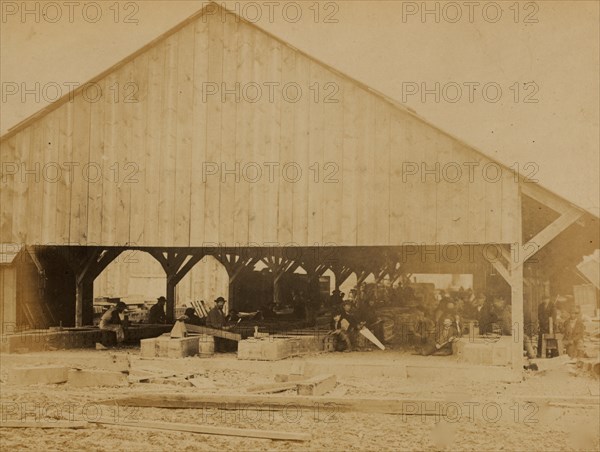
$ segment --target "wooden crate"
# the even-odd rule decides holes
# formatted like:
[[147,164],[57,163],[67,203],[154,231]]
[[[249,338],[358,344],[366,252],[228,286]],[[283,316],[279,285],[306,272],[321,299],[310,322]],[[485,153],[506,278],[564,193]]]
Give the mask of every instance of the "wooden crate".
[[179,358],[198,355],[199,351],[199,341],[197,337],[176,338],[172,339],[167,336],[161,336],[157,338],[147,339],[141,340],[141,356],[147,358],[156,357],[175,358]]

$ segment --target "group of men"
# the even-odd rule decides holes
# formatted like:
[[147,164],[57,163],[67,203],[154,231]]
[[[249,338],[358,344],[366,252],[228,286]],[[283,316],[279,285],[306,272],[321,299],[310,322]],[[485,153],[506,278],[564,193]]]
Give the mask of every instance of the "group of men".
[[[99,328],[105,331],[115,331],[117,343],[122,343],[125,339],[125,331],[128,326],[128,321],[125,315],[127,308],[127,304],[121,301],[119,301],[105,312],[100,319]],[[218,297],[215,301],[215,306],[208,313],[207,317],[204,319],[197,315],[194,308],[187,308],[185,312],[186,318],[186,323],[198,325],[205,325],[213,328],[224,329],[227,321],[224,311],[224,307],[226,300],[222,297]],[[159,296],[155,304],[150,309],[148,313],[148,324],[167,324],[167,318],[165,308],[167,299],[163,296]]]
[[538,306],[538,323],[539,327],[538,334],[537,358],[541,357],[542,348],[542,343],[544,336],[553,333],[563,334],[563,343],[566,349],[567,354],[572,357],[579,357],[583,355],[582,347],[585,331],[585,326],[582,320],[580,306],[574,306],[559,313],[556,303],[552,302],[549,296],[544,296]]
[[333,303],[338,302],[338,305],[332,304],[333,310],[330,335],[334,337],[334,346],[337,351],[349,352],[357,347],[359,333],[362,328],[366,328],[379,340],[383,340],[382,321],[378,317],[374,300],[365,301],[355,308],[356,301],[349,299],[337,302],[338,297],[341,298],[344,294],[338,291],[334,291],[330,300],[333,299]]

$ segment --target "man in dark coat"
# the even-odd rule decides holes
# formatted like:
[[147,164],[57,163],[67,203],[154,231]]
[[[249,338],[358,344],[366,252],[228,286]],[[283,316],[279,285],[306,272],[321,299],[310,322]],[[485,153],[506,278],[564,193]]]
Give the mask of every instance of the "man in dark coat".
[[226,323],[226,317],[223,310],[226,300],[220,296],[215,301],[215,305],[209,312],[207,317],[206,324],[209,327],[219,329],[223,329]]
[[201,326],[205,325],[205,320],[197,315],[194,307],[190,307],[186,309],[184,314],[188,318],[184,320],[186,324]]
[[162,324],[166,323],[166,316],[165,311],[166,297],[162,296],[157,299],[157,303],[150,309],[148,317],[148,323],[153,324]]

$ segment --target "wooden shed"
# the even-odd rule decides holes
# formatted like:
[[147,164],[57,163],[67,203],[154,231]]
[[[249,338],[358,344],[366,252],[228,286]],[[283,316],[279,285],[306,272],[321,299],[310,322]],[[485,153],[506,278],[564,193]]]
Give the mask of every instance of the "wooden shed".
[[[295,261],[280,254],[285,247],[337,249],[345,258],[330,266],[336,273],[396,271],[400,265],[426,266],[432,258],[420,259],[426,247],[455,245],[465,252],[472,246],[479,254],[469,264],[490,263],[505,279],[512,289],[513,322],[523,323],[523,265],[562,232],[570,228],[572,240],[560,249],[570,256],[598,246],[598,218],[518,174],[456,138],[436,128],[405,107],[212,3],[197,13],[70,94],[14,127],[0,139],[3,174],[0,180],[0,242],[41,249],[48,246],[58,248],[74,273],[77,297],[75,324],[86,323],[92,281],[124,249],[139,249],[151,253],[165,269],[171,311],[176,284],[206,253],[216,255],[227,268],[232,284],[239,272],[253,262],[238,251],[250,246],[262,251],[274,273],[283,273],[301,263],[309,275],[319,274],[324,264],[306,256]],[[380,261],[371,268],[361,260],[359,250],[398,256],[410,246],[419,253],[393,267]],[[453,262],[439,255],[434,265],[451,266]],[[497,249],[493,256],[481,251],[489,244]]]

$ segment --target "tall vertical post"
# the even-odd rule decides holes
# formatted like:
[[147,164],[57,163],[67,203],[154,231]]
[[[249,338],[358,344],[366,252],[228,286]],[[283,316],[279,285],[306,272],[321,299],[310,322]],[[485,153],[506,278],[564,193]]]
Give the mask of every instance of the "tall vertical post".
[[167,323],[174,323],[175,313],[176,288],[177,283],[173,281],[172,276],[167,274],[166,295],[166,313]]
[[[511,314],[513,329],[512,334],[511,357],[512,368],[515,373],[521,374],[523,370],[523,345],[525,328],[524,327],[524,311],[523,288],[523,265],[518,265],[511,261],[511,276],[510,280],[511,292]],[[518,243],[512,246],[519,246]]]
[[75,327],[79,327],[83,326],[83,317],[84,295],[85,291],[83,282],[76,282],[76,291],[75,314]]

